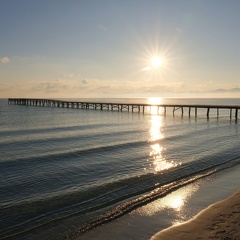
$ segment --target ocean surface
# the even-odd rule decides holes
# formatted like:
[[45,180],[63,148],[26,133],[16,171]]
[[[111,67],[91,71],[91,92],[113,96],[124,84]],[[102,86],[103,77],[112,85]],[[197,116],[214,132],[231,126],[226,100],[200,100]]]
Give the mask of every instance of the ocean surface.
[[[210,119],[206,119],[206,110],[199,110],[196,118],[193,112],[190,118],[186,109],[182,117],[180,111],[176,111],[174,117],[171,109],[167,109],[167,116],[153,107],[148,109],[145,113],[109,111],[13,105],[8,105],[7,99],[0,99],[0,106],[0,239],[73,239],[99,225],[115,219],[145,204],[187,184],[216,172],[221,173],[225,168],[233,169],[240,161],[240,130],[238,122],[229,118],[229,110],[220,110],[218,117],[215,109],[210,111]],[[88,99],[89,101],[134,103],[209,104],[233,105],[240,106],[240,99],[133,99]]]

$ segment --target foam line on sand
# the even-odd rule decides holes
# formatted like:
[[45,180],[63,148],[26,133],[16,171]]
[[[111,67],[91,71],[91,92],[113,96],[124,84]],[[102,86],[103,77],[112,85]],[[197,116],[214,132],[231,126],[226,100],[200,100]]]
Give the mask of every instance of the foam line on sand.
[[191,220],[182,224],[168,228],[154,235],[151,240],[191,240],[215,239],[226,240],[240,240],[240,188],[238,191],[228,198],[224,200],[214,204],[210,206],[206,209],[201,212]]

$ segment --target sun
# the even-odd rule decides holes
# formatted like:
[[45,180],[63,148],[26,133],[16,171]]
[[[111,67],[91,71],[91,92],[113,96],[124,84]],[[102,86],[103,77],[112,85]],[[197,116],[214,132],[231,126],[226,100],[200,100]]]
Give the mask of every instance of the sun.
[[142,71],[152,72],[156,72],[156,73],[161,71],[165,69],[166,69],[168,61],[164,54],[156,54],[152,53],[154,54],[149,54],[147,58],[145,58],[145,64],[146,64],[144,68],[142,68]]
[[163,58],[162,58],[159,56],[155,56],[151,58],[150,63],[151,67],[154,68],[158,68],[162,66],[163,64]]

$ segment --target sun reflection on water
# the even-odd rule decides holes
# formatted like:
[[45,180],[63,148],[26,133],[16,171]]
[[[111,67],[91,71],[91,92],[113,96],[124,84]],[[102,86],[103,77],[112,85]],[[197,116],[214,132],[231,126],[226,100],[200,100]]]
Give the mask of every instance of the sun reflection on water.
[[[163,114],[159,114],[159,110],[162,109],[158,106],[162,103],[160,98],[151,98],[148,103],[153,105],[150,110],[150,118],[149,123],[150,127],[149,130],[150,136],[149,140],[150,144],[150,159],[147,161],[151,161],[152,171],[156,174],[168,169],[175,167],[182,163],[177,163],[174,161],[169,161],[164,153],[167,149],[163,146],[166,146],[165,141],[164,129],[166,129],[165,124],[165,118]],[[181,222],[186,216],[182,215],[182,210],[187,200],[195,190],[196,191],[199,187],[193,184],[175,191],[168,195],[142,207],[135,211],[140,215],[151,216],[165,209],[172,209],[178,216]],[[157,189],[153,191],[159,191]],[[176,224],[177,222],[173,223]]]
[[163,114],[163,108],[158,106],[162,104],[163,104],[163,99],[161,98],[149,98],[148,100],[148,104],[153,105],[149,107],[151,108],[150,109],[149,111],[151,115],[162,114]]
[[[164,123],[164,117],[161,115],[151,115],[150,122],[150,142],[153,143],[149,146],[151,147],[150,154],[150,158],[151,156],[153,160],[154,172],[156,173],[170,168],[176,166],[176,164],[175,163],[171,161],[167,161],[164,156],[163,153],[165,149],[161,144],[159,141],[163,139],[164,139],[163,129]],[[162,101],[159,99],[155,99],[155,98],[150,101],[154,103]]]

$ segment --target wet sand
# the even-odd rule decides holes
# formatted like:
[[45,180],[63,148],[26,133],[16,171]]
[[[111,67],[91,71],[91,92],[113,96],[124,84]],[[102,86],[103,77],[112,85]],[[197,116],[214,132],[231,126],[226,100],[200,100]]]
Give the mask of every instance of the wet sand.
[[[137,209],[121,218],[98,227],[89,231],[84,234],[77,237],[77,240],[90,240],[94,239],[103,240],[107,239],[122,240],[149,240],[154,235],[160,231],[180,223],[181,224],[191,219],[199,213],[210,206],[210,205],[223,200],[235,193],[239,189],[240,169],[240,165],[225,170],[219,173],[203,179],[179,189],[164,197],[156,200],[148,204]],[[224,240],[230,240],[228,237]]]
[[206,209],[201,212],[195,217],[191,220],[185,223],[175,226],[169,228],[158,233],[151,238],[151,240],[187,240],[215,239],[228,240],[240,240],[240,188],[235,194],[224,200],[214,204],[210,206]]

